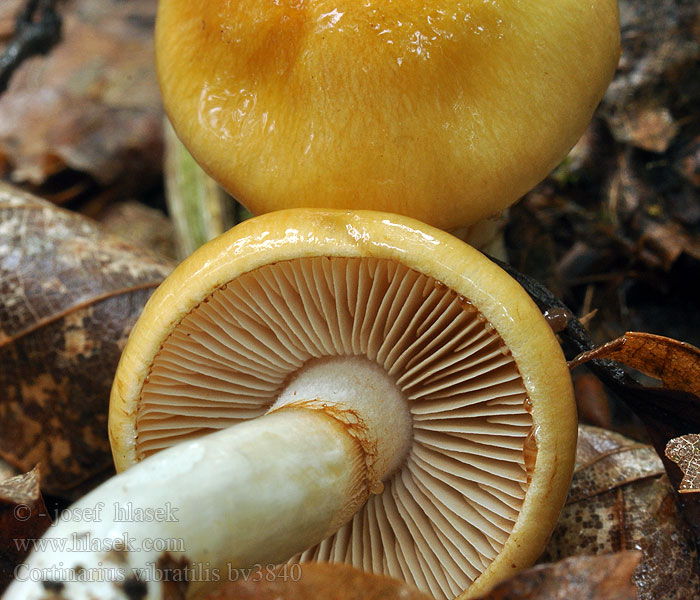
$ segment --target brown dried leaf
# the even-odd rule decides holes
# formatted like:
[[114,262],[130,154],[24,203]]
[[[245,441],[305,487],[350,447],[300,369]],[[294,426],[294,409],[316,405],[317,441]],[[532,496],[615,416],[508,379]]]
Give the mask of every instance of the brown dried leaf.
[[[695,188],[700,188],[700,136],[696,136],[683,150],[680,157],[674,166],[676,171]],[[696,211],[699,210],[696,203]]]
[[666,447],[665,454],[668,458],[677,464],[683,473],[683,478],[678,489],[679,493],[700,492],[700,435],[696,434],[688,434],[669,441]]
[[649,105],[638,107],[632,119],[620,118],[617,123],[617,138],[623,141],[632,143],[645,150],[661,153],[666,152],[681,127],[674,119],[668,108],[656,106],[651,101]]
[[600,554],[630,550],[642,551],[642,558],[633,575],[639,600],[686,600],[700,595],[700,570],[695,546],[676,501],[675,493],[666,476],[660,459],[652,447],[634,442],[618,434],[593,427],[580,426],[576,465],[569,497],[542,560],[553,561],[583,554]]
[[344,564],[318,563],[304,563],[280,567],[278,573],[271,573],[263,568],[259,573],[257,569],[250,569],[250,573],[239,573],[238,580],[226,582],[219,590],[207,596],[207,600],[305,600],[315,598],[326,600],[430,600],[427,596],[404,583],[386,576],[364,572]]
[[167,262],[105,234],[91,221],[20,192],[0,183],[0,457],[24,471],[41,462],[44,489],[53,494],[65,495],[67,491],[112,465],[106,431],[108,396],[115,368],[127,336],[150,293],[172,269]]
[[597,495],[642,479],[664,476],[663,465],[654,449],[648,445],[635,442],[618,433],[590,426],[579,426],[575,470],[567,501],[568,504]]
[[479,598],[481,600],[538,600],[546,598],[548,600],[637,600],[636,589],[631,578],[639,560],[639,553],[632,551],[596,556],[577,556],[551,564],[544,564],[525,570],[495,587],[491,592]]
[[11,465],[4,460],[0,459],[0,482],[4,481],[19,474],[19,472]]
[[647,250],[659,259],[664,269],[669,270],[684,252],[700,261],[700,237],[688,235],[679,224],[671,221],[660,223],[653,220],[640,218],[639,222],[642,229],[642,234],[639,240],[640,256]]
[[22,542],[39,538],[52,523],[40,491],[40,470],[37,466],[27,473],[15,476],[0,483],[0,591],[12,581],[15,568],[28,553],[29,548],[23,547]]
[[172,221],[162,212],[135,200],[126,200],[111,203],[97,218],[102,227],[107,231],[129,242],[149,249],[160,256],[176,259],[175,244],[175,233]]
[[50,177],[68,168],[87,174],[102,185],[118,187],[125,192],[142,190],[157,179],[161,171],[162,149],[162,112],[154,69],[153,46],[153,27],[157,0],[68,0],[59,4],[63,21],[62,40],[49,55],[29,59],[14,73],[7,91],[0,96],[0,164],[5,160],[12,165],[11,177],[15,181],[40,185]]
[[16,16],[24,4],[23,0],[4,0],[0,5],[0,53],[4,48],[4,43],[7,38],[11,37],[14,31]]
[[666,337],[647,333],[627,332],[625,335],[590,351],[582,353],[570,362],[570,369],[594,359],[606,359],[618,361],[649,376],[661,380],[665,388],[686,392],[700,396],[700,350],[692,345]]
[[577,408],[580,422],[604,428],[610,429],[612,424],[612,418],[608,396],[602,383],[595,375],[586,372],[578,374],[574,379],[574,389]]
[[602,104],[600,114],[604,116],[616,140],[653,152],[664,152],[679,130],[679,124],[674,118],[674,111],[686,104],[692,106],[697,88],[694,84],[694,70],[700,58],[700,40],[696,33],[697,3],[680,0],[619,0],[623,52],[616,76],[608,90]]

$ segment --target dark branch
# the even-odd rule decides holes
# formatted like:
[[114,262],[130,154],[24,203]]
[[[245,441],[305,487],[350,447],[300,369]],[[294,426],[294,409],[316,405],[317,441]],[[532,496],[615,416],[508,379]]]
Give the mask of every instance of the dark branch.
[[61,38],[61,20],[55,7],[57,0],[28,0],[27,4],[17,17],[14,35],[3,52],[0,56],[0,94],[6,90],[12,75],[24,60],[32,56],[48,53]]

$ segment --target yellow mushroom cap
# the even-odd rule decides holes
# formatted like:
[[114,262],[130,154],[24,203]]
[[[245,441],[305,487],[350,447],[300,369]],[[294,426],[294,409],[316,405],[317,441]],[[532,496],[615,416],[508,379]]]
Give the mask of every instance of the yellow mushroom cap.
[[406,217],[370,211],[291,209],[250,219],[204,246],[183,262],[151,297],[129,339],[116,374],[110,405],[110,438],[119,471],[162,448],[264,414],[289,379],[309,362],[326,357],[360,356],[383,367],[406,398],[414,437],[404,463],[383,482],[353,519],[336,534],[297,558],[304,560],[335,560],[401,578],[438,598],[474,597],[516,570],[532,563],[543,549],[563,505],[573,469],[576,440],[576,417],[569,371],[554,333],[528,295],[515,281],[483,255],[449,234]]
[[180,138],[203,168],[255,214],[291,207],[320,207],[381,210],[404,214],[444,229],[471,224],[510,205],[539,181],[564,157],[585,129],[614,72],[619,54],[618,10],[616,0],[534,0],[452,0],[448,2],[283,0],[276,2],[204,0],[160,0],[156,32],[158,68],[165,108]]

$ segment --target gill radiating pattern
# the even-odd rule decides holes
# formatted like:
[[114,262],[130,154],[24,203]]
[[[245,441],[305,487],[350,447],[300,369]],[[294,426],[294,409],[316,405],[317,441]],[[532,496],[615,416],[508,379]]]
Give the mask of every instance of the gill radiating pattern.
[[186,439],[264,414],[292,373],[314,358],[332,355],[363,355],[379,363],[393,376],[410,403],[415,443],[403,467],[389,478],[382,493],[371,496],[363,509],[334,535],[295,559],[343,561],[368,570],[401,578],[437,598],[450,598],[460,593],[488,566],[507,540],[519,512],[528,483],[522,450],[533,423],[525,405],[526,392],[514,361],[497,333],[472,305],[439,282],[393,261],[367,258],[318,258],[293,259],[259,268],[216,290],[185,317],[160,350],[143,390],[137,419],[138,447],[141,458]]

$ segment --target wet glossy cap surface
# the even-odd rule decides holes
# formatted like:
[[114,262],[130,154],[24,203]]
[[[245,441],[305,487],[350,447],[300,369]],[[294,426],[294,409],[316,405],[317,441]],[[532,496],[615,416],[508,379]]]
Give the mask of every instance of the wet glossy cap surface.
[[160,0],[157,27],[158,69],[165,106],[179,136],[204,168],[255,214],[291,207],[322,207],[383,210],[404,214],[442,228],[454,228],[494,214],[519,198],[555,167],[582,134],[614,72],[620,50],[616,1],[540,0],[436,1],[380,0],[282,0],[274,2],[206,0]]

